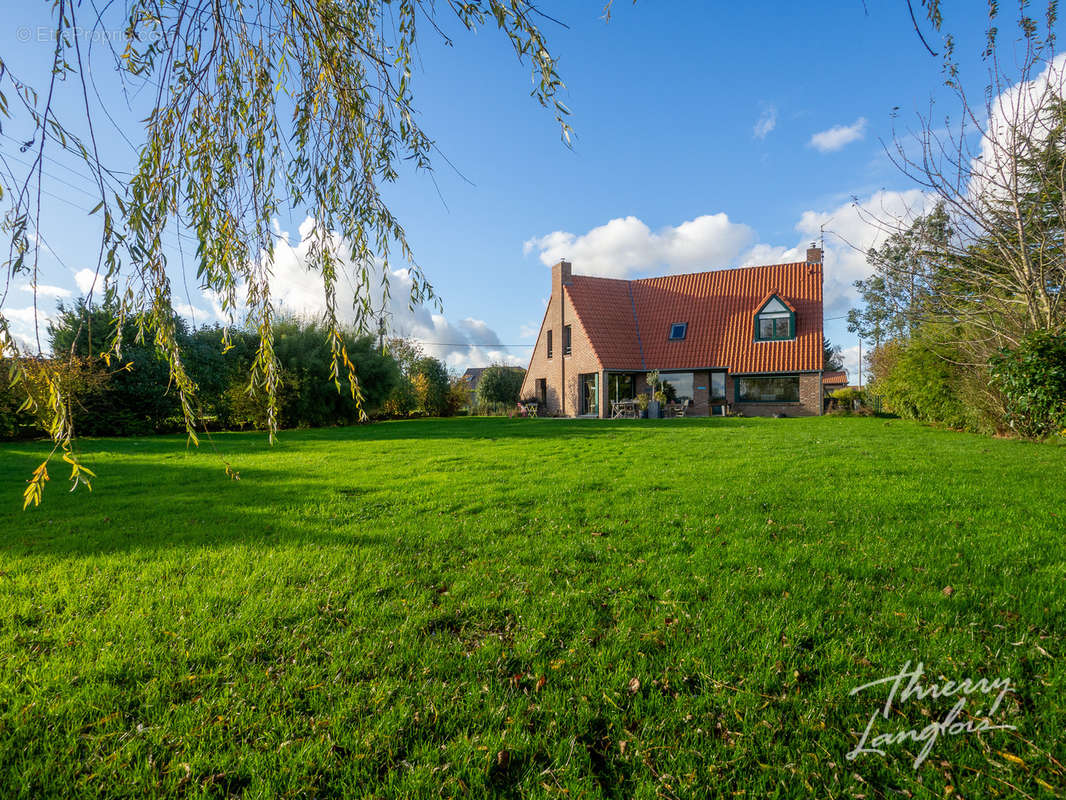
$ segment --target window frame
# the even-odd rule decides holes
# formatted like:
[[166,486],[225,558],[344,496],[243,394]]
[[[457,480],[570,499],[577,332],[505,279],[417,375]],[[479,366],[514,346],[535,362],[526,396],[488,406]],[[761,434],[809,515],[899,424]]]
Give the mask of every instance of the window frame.
[[[733,377],[734,393],[734,403],[739,404],[794,405],[801,403],[800,384],[800,375],[796,373],[787,373],[784,374],[743,375]],[[794,379],[796,387],[796,400],[754,400],[741,398],[741,385],[743,381],[758,380],[780,380],[782,379]]]
[[552,329],[548,329],[546,333],[546,346],[547,358],[549,359],[553,358],[553,333]]
[[[777,294],[770,296],[754,315],[754,329],[753,333],[755,342],[782,341],[790,341],[796,339],[796,324],[795,313]],[[761,326],[762,321],[772,322],[773,335],[767,337],[762,335]],[[765,312],[765,308],[776,301],[787,310],[784,311]],[[777,335],[778,322],[787,319],[788,323],[784,336]]]
[[563,355],[568,356],[572,355],[572,325],[565,325],[563,328]]
[[[668,339],[669,341],[684,341],[687,335],[687,322],[676,322],[671,324]],[[680,328],[680,336],[675,336],[674,334],[675,330]]]

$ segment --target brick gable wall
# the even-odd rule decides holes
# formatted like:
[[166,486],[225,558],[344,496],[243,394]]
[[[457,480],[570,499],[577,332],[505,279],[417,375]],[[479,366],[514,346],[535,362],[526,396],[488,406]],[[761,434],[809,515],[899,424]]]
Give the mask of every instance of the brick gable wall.
[[[580,390],[579,375],[586,373],[599,374],[600,396],[600,416],[608,416],[606,396],[606,378],[599,359],[566,288],[570,282],[571,268],[569,262],[561,262],[552,267],[552,292],[520,394],[521,399],[536,397],[536,379],[546,379],[546,412],[553,415],[576,416],[580,413]],[[566,325],[571,325],[571,355],[565,357],[563,330]],[[547,330],[553,331],[553,353],[551,359],[547,357]]]

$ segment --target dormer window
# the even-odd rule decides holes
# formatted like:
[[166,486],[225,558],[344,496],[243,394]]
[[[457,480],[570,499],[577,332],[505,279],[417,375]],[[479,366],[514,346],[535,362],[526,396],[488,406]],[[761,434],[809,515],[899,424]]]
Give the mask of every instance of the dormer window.
[[795,338],[795,314],[791,307],[773,294],[755,315],[754,336],[755,341],[772,341],[789,340]]
[[670,340],[681,340],[685,339],[687,331],[687,323],[681,322],[683,323],[674,323],[671,325],[669,337]]

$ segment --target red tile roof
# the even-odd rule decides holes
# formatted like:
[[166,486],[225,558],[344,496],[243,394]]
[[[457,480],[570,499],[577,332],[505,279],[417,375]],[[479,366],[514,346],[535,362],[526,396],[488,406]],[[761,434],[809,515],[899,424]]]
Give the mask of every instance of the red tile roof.
[[848,382],[847,373],[843,371],[823,372],[823,384],[828,385],[838,385],[845,386]]
[[[823,365],[821,264],[799,263],[742,268],[630,281],[574,275],[566,289],[604,369],[626,370],[724,368],[734,373],[820,371]],[[773,294],[786,303],[796,314],[796,338],[786,341],[754,342],[754,315]],[[688,323],[685,340],[669,340],[672,323]]]

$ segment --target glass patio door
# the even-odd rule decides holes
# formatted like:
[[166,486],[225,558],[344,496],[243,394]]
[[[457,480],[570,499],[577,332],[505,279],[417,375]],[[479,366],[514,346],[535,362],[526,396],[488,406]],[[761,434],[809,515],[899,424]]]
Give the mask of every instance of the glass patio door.
[[581,415],[599,416],[599,412],[598,373],[589,373],[580,375],[581,393]]
[[712,372],[710,375],[710,390],[709,394],[710,414],[715,416],[724,414],[726,402],[726,372]]

